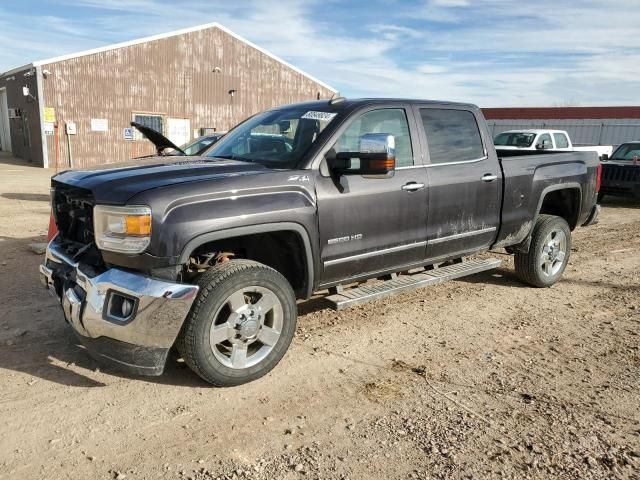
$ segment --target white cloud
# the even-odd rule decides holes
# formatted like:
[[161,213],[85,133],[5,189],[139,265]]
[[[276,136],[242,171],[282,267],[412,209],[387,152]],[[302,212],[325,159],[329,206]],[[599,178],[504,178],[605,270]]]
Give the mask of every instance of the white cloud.
[[387,40],[395,42],[404,39],[418,39],[424,37],[425,33],[424,31],[399,25],[391,24],[376,24],[369,26],[369,31],[376,34],[380,34]]
[[465,7],[471,5],[471,2],[468,0],[433,0],[429,3],[435,6],[448,7]]
[[260,0],[237,2],[194,0],[171,4],[153,0],[56,0],[60,5],[89,10],[92,16],[76,20],[52,16],[20,17],[0,9],[0,27],[7,45],[19,45],[19,51],[6,49],[0,54],[0,70],[42,58],[214,21],[218,21],[236,32],[351,96],[393,96],[446,99],[479,103],[484,106],[549,105],[574,100],[582,104],[637,104],[640,73],[640,45],[637,40],[640,11],[633,0],[610,0],[605,4],[591,0],[577,0],[570,4],[553,0],[539,0],[533,4],[502,0],[427,0],[418,8],[405,6],[402,2],[369,6],[385,12],[384,21],[363,22],[357,16],[361,7],[354,7],[353,17],[332,15],[333,0],[322,3],[318,0],[265,2]]
[[437,75],[442,74],[449,71],[449,68],[443,65],[423,64],[416,67],[416,72],[421,73],[427,75]]

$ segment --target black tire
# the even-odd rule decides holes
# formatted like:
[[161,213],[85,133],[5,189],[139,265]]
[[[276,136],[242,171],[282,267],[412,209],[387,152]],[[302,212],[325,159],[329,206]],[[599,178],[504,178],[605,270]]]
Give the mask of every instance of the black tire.
[[[176,345],[186,364],[204,380],[216,386],[224,387],[240,385],[262,377],[274,368],[284,356],[295,334],[297,319],[297,311],[295,295],[288,281],[277,271],[265,265],[249,260],[234,260],[217,265],[206,272],[198,280],[200,291],[183,326]],[[214,352],[209,340],[212,326],[216,320],[216,313],[225,307],[226,302],[233,293],[249,286],[258,286],[268,290],[276,296],[280,303],[282,314],[282,324],[280,336],[264,359],[254,365],[243,368],[231,368],[221,362]]]
[[605,194],[603,193],[598,193],[597,198],[597,202],[600,203],[602,202],[605,197]]
[[[533,229],[530,247],[528,253],[516,253],[514,261],[516,274],[521,281],[535,287],[549,287],[556,283],[562,275],[569,260],[571,249],[571,232],[568,224],[563,218],[550,215],[539,215]],[[549,258],[544,250],[546,241],[553,232],[561,232],[565,237],[564,256],[563,261],[553,260],[551,269],[547,272],[548,262],[543,268],[543,259]]]

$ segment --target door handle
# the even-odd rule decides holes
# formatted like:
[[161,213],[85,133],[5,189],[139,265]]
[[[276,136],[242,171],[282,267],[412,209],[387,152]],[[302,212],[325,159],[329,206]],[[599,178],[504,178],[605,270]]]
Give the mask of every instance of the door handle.
[[497,180],[498,176],[493,174],[485,174],[481,179],[482,181],[487,182],[491,182]]
[[410,182],[402,186],[402,190],[411,192],[419,190],[424,188],[425,184],[424,183]]

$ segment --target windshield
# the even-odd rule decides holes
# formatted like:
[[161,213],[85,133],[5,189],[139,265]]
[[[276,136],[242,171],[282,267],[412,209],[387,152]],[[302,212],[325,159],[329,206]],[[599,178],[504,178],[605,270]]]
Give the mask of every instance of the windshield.
[[496,136],[494,140],[494,145],[499,146],[510,146],[522,148],[530,147],[532,145],[536,135],[534,133],[512,132],[505,132]]
[[635,157],[640,157],[640,143],[630,143],[626,144],[623,144],[615,150],[610,159],[613,160],[626,160],[631,161]]
[[307,107],[297,106],[260,113],[239,125],[217,142],[211,149],[206,152],[206,156],[239,160],[260,163],[273,168],[293,168],[297,166],[311,146],[318,138],[321,133],[334,118],[336,114],[327,104],[326,110],[321,109],[311,110]]

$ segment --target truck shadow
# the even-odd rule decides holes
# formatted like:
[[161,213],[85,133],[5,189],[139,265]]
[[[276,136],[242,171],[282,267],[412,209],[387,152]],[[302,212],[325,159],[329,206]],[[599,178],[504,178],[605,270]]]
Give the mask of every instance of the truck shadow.
[[318,296],[305,301],[299,302],[297,306],[298,314],[299,317],[315,313],[323,310],[327,310],[331,308],[331,304],[328,302],[324,296]]
[[35,379],[40,379],[66,386],[87,388],[107,386],[112,383],[105,375],[113,377],[174,386],[197,387],[209,386],[175,356],[168,358],[163,376],[153,377],[129,375],[114,368],[105,366],[91,357],[78,340],[70,327],[65,324],[56,306],[55,314],[51,316],[58,326],[44,338],[40,335],[30,335],[30,330],[26,334],[20,331],[15,339],[2,342],[6,345],[0,351],[0,369],[9,370],[21,373],[33,378],[24,380],[29,386],[35,383]]
[[80,343],[70,327],[65,323],[61,309],[56,299],[46,291],[40,283],[38,269],[45,257],[29,251],[28,244],[41,243],[47,240],[42,236],[19,238],[0,236],[0,247],[3,253],[0,259],[0,370],[17,372],[24,375],[15,376],[17,384],[26,383],[29,387],[40,379],[71,387],[103,387],[113,383],[104,375],[179,386],[209,386],[174,356],[168,359],[164,374],[159,377],[145,377],[128,375],[111,367],[106,367],[91,357]]
[[4,193],[0,195],[0,196],[7,199],[12,200],[30,201],[45,202],[50,202],[50,196],[46,194],[24,193]]
[[0,369],[10,370],[22,373],[35,378],[16,378],[16,382],[25,382],[29,385],[38,378],[69,386],[84,387],[96,387],[104,384],[79,372],[83,370],[95,369],[97,365],[74,345],[74,338],[71,332],[66,329],[57,303],[40,285],[38,275],[38,267],[43,260],[43,255],[37,255],[27,249],[29,244],[45,242],[45,238],[41,236],[22,238],[5,237],[0,237],[0,247],[3,251],[0,266]]
[[37,378],[67,386],[78,387],[103,387],[104,383],[81,372],[99,369],[98,364],[89,357],[78,345],[74,344],[74,337],[71,331],[63,332],[57,332],[44,338],[39,335],[31,335],[29,330],[25,333],[21,332],[16,335],[21,337],[13,340],[5,340],[5,345],[0,352],[0,369],[10,370],[34,377],[34,379],[25,379],[27,385],[32,385]]
[[497,269],[479,273],[465,277],[460,278],[455,280],[460,282],[478,284],[488,284],[500,286],[505,286],[521,288],[531,288],[518,279],[514,271],[504,268],[497,268]]

